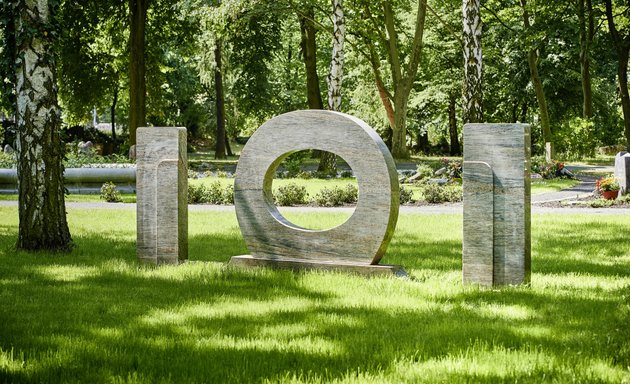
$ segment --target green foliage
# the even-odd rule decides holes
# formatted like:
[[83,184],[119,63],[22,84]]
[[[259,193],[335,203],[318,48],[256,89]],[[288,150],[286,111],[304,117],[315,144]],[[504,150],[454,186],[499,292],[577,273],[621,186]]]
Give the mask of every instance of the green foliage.
[[302,186],[295,183],[290,183],[277,188],[273,194],[274,198],[276,204],[280,206],[288,206],[303,205],[308,203],[308,194],[305,186]]
[[107,182],[102,185],[100,192],[100,199],[113,203],[118,203],[123,201],[119,191],[116,186],[113,182]]
[[400,203],[401,205],[408,204],[413,202],[413,191],[402,186],[400,188]]
[[308,155],[308,151],[299,151],[292,154],[285,158],[282,164],[283,169],[284,167],[284,172],[283,176],[287,178],[294,178],[300,174],[302,170],[301,168],[304,161]]
[[67,168],[71,168],[94,167],[105,166],[109,164],[117,164],[120,166],[129,166],[135,163],[135,160],[132,160],[125,156],[116,154],[105,156],[94,154],[85,154],[72,151],[68,151],[64,160],[64,166]]
[[430,183],[425,186],[421,190],[423,198],[426,202],[434,204],[448,202],[458,202],[462,201],[462,189],[461,185],[442,185],[435,183]]
[[456,160],[452,159],[442,158],[442,164],[446,171],[445,175],[450,181],[458,179],[461,180],[462,176],[462,163],[460,160]]
[[324,188],[315,196],[314,200],[319,206],[328,207],[332,207],[356,203],[358,199],[358,188],[352,184],[348,184],[343,188],[336,186],[329,188]]
[[597,147],[601,144],[595,135],[594,122],[579,117],[575,117],[561,126],[561,130],[555,133],[556,143],[556,151],[563,158],[573,160],[589,157],[593,157],[596,153]]
[[618,179],[613,175],[608,175],[610,176],[600,178],[596,182],[596,189],[599,191],[619,191],[620,189],[620,185]]
[[421,183],[424,182],[434,176],[434,171],[432,167],[424,163],[419,163],[416,172],[421,175],[420,176],[416,181]]
[[1,149],[0,151],[0,168],[15,168],[17,163],[14,155],[9,155],[5,154]]
[[563,162],[552,160],[551,162],[547,162],[544,158],[540,157],[536,157],[531,159],[531,172],[537,173],[541,175],[543,179],[551,179],[558,178],[562,177],[567,178],[567,176],[564,176],[561,171],[563,170],[565,166]]
[[234,189],[232,184],[223,185],[220,181],[216,180],[208,184],[200,183],[188,183],[188,204],[212,204],[216,205],[229,204],[234,204]]

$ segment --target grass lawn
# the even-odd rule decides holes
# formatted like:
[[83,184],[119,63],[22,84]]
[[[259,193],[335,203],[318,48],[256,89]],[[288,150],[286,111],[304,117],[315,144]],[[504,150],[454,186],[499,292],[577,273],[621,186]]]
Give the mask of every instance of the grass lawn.
[[[384,263],[403,265],[412,278],[367,278],[333,273],[295,273],[269,270],[241,271],[225,268],[230,256],[246,253],[233,212],[190,212],[190,263],[181,266],[153,268],[138,265],[135,258],[135,212],[131,210],[69,210],[68,217],[76,246],[72,254],[30,254],[13,251],[17,228],[17,210],[13,207],[0,207],[0,382],[164,383],[335,382],[361,383],[546,382],[605,383],[630,383],[630,216],[534,215],[532,227],[532,284],[528,287],[481,289],[461,284],[461,215],[402,215]],[[302,219],[326,227],[337,214],[319,212]]]

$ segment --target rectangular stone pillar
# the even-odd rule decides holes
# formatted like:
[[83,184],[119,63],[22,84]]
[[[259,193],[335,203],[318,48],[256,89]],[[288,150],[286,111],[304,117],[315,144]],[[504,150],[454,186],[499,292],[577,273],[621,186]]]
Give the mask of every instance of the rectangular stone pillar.
[[137,174],[136,178],[137,200],[137,256],[142,261],[153,264],[178,264],[188,258],[188,218],[187,195],[187,140],[185,128],[167,127],[137,128],[136,136]]
[[525,124],[466,124],[464,128],[463,138],[464,144],[463,179],[464,216],[463,239],[463,282],[488,286],[495,285],[511,285],[529,283],[531,272],[531,234],[530,149],[530,126]]
[[614,174],[618,181],[620,186],[620,190],[619,194],[620,196],[628,193],[628,189],[630,186],[630,154],[624,151],[617,153],[615,160],[615,165]]

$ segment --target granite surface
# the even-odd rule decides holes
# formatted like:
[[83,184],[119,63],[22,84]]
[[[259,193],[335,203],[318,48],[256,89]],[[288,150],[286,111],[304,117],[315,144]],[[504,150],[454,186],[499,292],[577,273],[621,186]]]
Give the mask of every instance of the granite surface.
[[[263,124],[249,140],[243,150],[237,167],[235,183],[235,207],[240,228],[250,253],[253,257],[276,259],[282,258],[321,261],[341,261],[368,264],[377,264],[383,255],[392,237],[397,220],[399,205],[399,188],[395,164],[386,146],[376,132],[361,120],[342,113],[320,110],[307,110],[291,112],[278,116]],[[359,199],[354,213],[345,223],[328,230],[309,230],[293,224],[282,216],[273,202],[272,182],[279,164],[291,153],[308,149],[325,150],[341,156],[353,170],[359,186]]]
[[188,258],[188,218],[187,195],[187,148],[186,129],[173,127],[153,127],[149,128],[137,128],[137,173],[136,177],[137,199],[137,255],[140,260],[153,264],[178,264]]
[[[531,273],[531,204],[530,177],[530,126],[525,124],[466,124],[464,128],[464,197],[463,260],[464,282],[486,285],[512,285],[529,283]],[[491,280],[487,267],[490,239],[492,239],[492,253],[493,265]],[[492,209],[492,223],[490,224],[488,189],[493,188]],[[490,186],[488,172],[479,162],[486,163],[492,172],[492,186]],[[492,232],[488,229],[492,225]]]

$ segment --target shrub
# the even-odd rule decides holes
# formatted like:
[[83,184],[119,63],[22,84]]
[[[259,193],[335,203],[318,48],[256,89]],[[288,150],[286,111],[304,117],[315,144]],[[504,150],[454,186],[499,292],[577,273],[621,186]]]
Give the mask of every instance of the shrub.
[[298,178],[308,180],[306,179],[311,179],[313,176],[311,172],[305,171],[300,171],[297,175]]
[[432,168],[429,165],[425,164],[419,164],[416,171],[419,176],[416,180],[416,182],[423,182],[427,180],[433,176],[434,172]]
[[216,174],[218,178],[226,178],[228,177],[228,173],[227,172],[222,170],[218,170]]
[[462,200],[462,187],[458,185],[441,185],[432,183],[427,185],[423,190],[422,193],[425,201],[429,203],[458,202]]
[[308,194],[305,187],[294,183],[290,183],[286,185],[279,187],[274,193],[274,199],[277,205],[284,206],[290,206],[308,204]]
[[122,199],[120,193],[117,189],[115,184],[112,182],[107,182],[102,185],[100,192],[100,199],[107,201],[105,202],[110,202],[115,203],[122,202]]
[[297,176],[300,172],[302,163],[304,159],[307,155],[307,152],[301,151],[300,152],[296,152],[288,156],[283,162],[283,167],[287,178],[293,178]]
[[202,203],[202,201],[206,192],[206,187],[202,184],[196,185],[188,183],[188,203],[191,204],[197,204]]
[[411,189],[407,189],[401,186],[400,191],[400,204],[405,204],[412,203],[413,201],[413,192]]
[[189,169],[187,172],[187,178],[190,179],[197,179],[199,176],[198,172],[197,172],[193,170]]
[[563,162],[552,160],[551,162],[547,162],[541,158],[537,158],[532,160],[531,168],[532,172],[540,174],[543,179],[551,179],[561,177],[565,177],[570,178],[563,171],[565,166]]
[[224,199],[223,187],[219,181],[213,181],[206,189],[203,198],[202,202],[211,204],[218,205],[222,204]]
[[341,178],[352,178],[354,176],[352,171],[350,170],[344,170],[346,171],[342,171],[340,175]]
[[229,205],[234,204],[234,185],[230,184],[226,186],[226,187],[223,191],[223,195],[222,199],[224,204]]
[[3,152],[2,148],[0,148],[0,168],[15,168],[16,166],[16,159],[14,155],[8,155]]
[[601,208],[613,206],[615,204],[615,200],[608,200],[601,198],[597,198],[599,199],[592,200],[588,203],[590,207],[595,208]]
[[356,203],[358,199],[358,188],[352,184],[348,184],[343,188],[336,186],[331,189],[325,187],[315,196],[315,201],[318,205],[328,207],[341,206],[339,205]]

